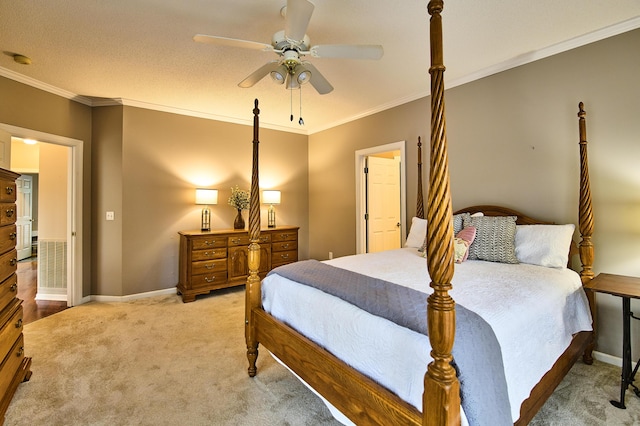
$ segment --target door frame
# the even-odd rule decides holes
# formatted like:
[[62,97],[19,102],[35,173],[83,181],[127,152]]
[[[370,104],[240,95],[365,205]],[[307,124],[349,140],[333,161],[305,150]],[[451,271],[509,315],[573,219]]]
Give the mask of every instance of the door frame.
[[355,151],[355,173],[356,195],[356,254],[361,254],[366,252],[366,222],[364,216],[366,209],[366,184],[364,172],[366,161],[366,157],[375,154],[392,151],[400,151],[400,212],[401,234],[401,246],[403,246],[406,240],[406,141],[401,141]]
[[83,270],[83,216],[82,212],[83,200],[83,163],[84,141],[57,135],[0,123],[0,129],[7,131],[14,137],[35,139],[41,142],[70,147],[67,175],[67,191],[69,195],[67,202],[67,246],[69,250],[67,258],[67,271],[72,272],[67,274],[67,306],[73,306],[83,304],[83,288],[82,284]]

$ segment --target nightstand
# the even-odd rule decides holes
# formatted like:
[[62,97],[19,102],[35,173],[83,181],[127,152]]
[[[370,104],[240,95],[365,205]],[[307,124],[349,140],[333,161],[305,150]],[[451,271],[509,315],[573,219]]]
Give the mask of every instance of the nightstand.
[[631,337],[630,328],[631,318],[640,319],[631,313],[630,302],[631,298],[640,299],[640,278],[601,273],[584,286],[585,289],[597,292],[605,293],[621,297],[623,306],[623,354],[621,386],[620,401],[611,400],[610,403],[618,408],[625,409],[625,393],[628,387],[632,386],[636,395],[640,397],[640,389],[633,384],[634,378],[640,364],[640,359],[632,371],[631,346]]

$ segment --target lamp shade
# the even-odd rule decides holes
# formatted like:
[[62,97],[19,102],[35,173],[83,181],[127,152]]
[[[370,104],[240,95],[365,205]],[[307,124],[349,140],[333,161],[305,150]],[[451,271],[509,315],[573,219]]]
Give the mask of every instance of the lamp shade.
[[277,190],[264,190],[262,194],[263,195],[262,202],[265,204],[271,204],[275,205],[280,204],[281,198],[281,192]]
[[218,200],[218,190],[214,189],[196,189],[195,204],[200,205],[216,205]]

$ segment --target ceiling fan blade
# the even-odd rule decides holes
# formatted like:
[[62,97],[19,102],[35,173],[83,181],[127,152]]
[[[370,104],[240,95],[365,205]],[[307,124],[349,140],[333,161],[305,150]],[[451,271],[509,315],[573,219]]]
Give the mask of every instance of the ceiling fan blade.
[[238,86],[242,88],[247,88],[251,87],[271,72],[276,70],[279,66],[279,61],[271,61],[261,67],[255,71],[239,83]]
[[313,57],[324,58],[338,58],[361,59],[376,60],[381,59],[384,53],[383,47],[380,45],[318,45],[310,48],[310,53]]
[[318,70],[314,65],[308,62],[303,62],[303,64],[306,68],[310,70],[311,74],[310,84],[315,88],[318,93],[322,95],[330,93],[334,89],[333,87]]
[[193,37],[193,40],[197,42],[218,45],[251,49],[256,50],[270,51],[274,51],[273,46],[264,43],[217,36],[214,36],[198,34]]
[[288,0],[287,3],[286,10],[285,37],[290,40],[299,41],[303,40],[313,12],[315,7],[314,4],[307,0]]

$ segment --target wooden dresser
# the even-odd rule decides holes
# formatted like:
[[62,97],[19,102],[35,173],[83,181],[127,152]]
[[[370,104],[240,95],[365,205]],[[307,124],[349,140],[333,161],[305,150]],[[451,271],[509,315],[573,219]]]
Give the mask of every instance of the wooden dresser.
[[[179,266],[179,282],[177,286],[178,293],[182,295],[183,302],[189,302],[194,301],[197,295],[206,294],[213,290],[229,287],[244,285],[248,276],[248,254],[249,238],[247,230],[218,230],[210,232],[192,231],[179,231],[180,239]],[[262,278],[272,269],[278,266],[298,261],[298,227],[288,226],[262,229],[260,235],[261,258],[260,274]]]
[[30,379],[31,375],[31,358],[24,357],[24,350],[22,310],[22,301],[17,298],[17,253],[15,248],[16,242],[16,185],[15,180],[21,175],[0,168],[0,357],[2,361],[0,368],[0,423],[4,422],[4,415],[19,384]]

